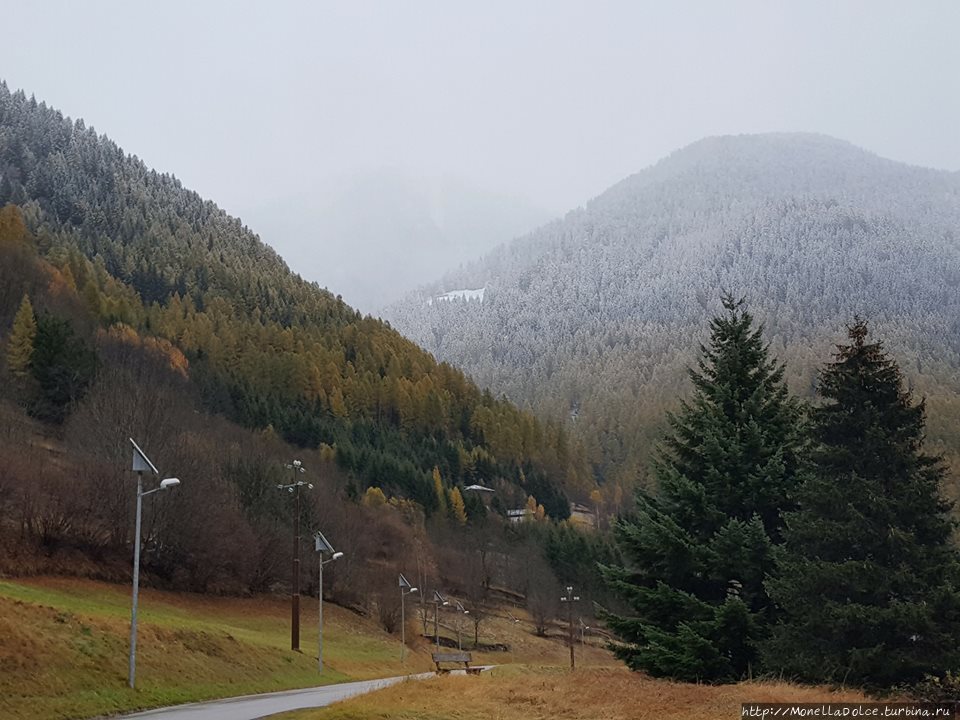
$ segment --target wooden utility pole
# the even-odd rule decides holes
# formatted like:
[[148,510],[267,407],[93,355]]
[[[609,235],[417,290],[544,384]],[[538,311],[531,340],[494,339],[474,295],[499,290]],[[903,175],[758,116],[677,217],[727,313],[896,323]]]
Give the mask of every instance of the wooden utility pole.
[[295,496],[294,537],[292,572],[291,617],[291,649],[299,652],[299,636],[300,614],[299,602],[300,598],[300,517],[301,513],[300,496],[300,490],[303,485],[312,490],[314,485],[298,479],[296,475],[306,473],[300,460],[295,460],[286,467],[292,471],[294,482],[287,485],[278,485],[277,488],[281,491],[285,490]]
[[568,640],[570,655],[570,663],[571,671],[575,669],[574,631],[573,622],[573,603],[580,600],[579,596],[573,594],[574,586],[566,586],[566,596],[561,597],[561,602],[566,603],[568,611]]
[[300,596],[300,545],[301,541],[300,528],[300,517],[301,513],[300,500],[300,486],[296,485],[295,494],[294,541],[292,574],[293,582],[291,611],[292,615],[291,632],[291,650],[299,650],[300,610],[299,604]]

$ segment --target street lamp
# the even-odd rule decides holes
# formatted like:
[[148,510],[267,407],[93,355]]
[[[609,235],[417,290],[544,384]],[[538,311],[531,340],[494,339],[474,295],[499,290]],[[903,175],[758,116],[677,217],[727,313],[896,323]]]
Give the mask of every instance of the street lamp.
[[[462,637],[461,618],[459,614],[457,619],[457,623],[458,649],[462,651]],[[461,602],[457,601],[456,605],[456,609],[458,613],[464,615],[469,615],[469,611],[465,609]]]
[[134,557],[132,603],[128,669],[128,685],[132,690],[135,686],[138,598],[139,590],[139,575],[142,515],[142,498],[161,490],[167,490],[178,486],[181,481],[177,478],[166,478],[161,481],[158,487],[147,491],[143,490],[142,476],[144,472],[151,472],[155,475],[161,475],[157,469],[133,439],[129,438],[133,448],[132,470],[137,473],[137,496],[134,547]]
[[435,633],[435,641],[438,652],[440,648],[439,640],[438,621],[438,610],[441,605],[446,606],[450,603],[437,591],[435,590],[433,601],[435,605],[434,627]]
[[405,658],[405,596],[418,592],[418,588],[412,586],[401,573],[399,576],[399,586],[401,594],[401,663]]
[[306,472],[300,460],[294,460],[285,466],[293,472],[294,483],[286,485],[280,484],[276,486],[281,491],[285,490],[295,496],[294,540],[293,557],[293,567],[291,605],[291,649],[299,652],[299,631],[300,561],[300,487],[305,486],[309,489],[313,489],[313,485],[302,480],[297,480],[297,475]]
[[573,603],[579,601],[580,597],[573,594],[574,586],[566,586],[566,595],[560,598],[561,603],[567,603],[568,611],[568,639],[570,651],[570,662],[571,670],[575,669],[574,644],[573,615]]
[[[344,553],[335,551],[320,531],[318,530],[314,536],[315,542],[315,549],[319,554],[320,558],[319,565],[318,618],[318,668],[319,672],[323,673],[323,567],[330,562],[334,561],[343,557]],[[328,553],[331,555],[329,559],[323,560],[323,553]]]

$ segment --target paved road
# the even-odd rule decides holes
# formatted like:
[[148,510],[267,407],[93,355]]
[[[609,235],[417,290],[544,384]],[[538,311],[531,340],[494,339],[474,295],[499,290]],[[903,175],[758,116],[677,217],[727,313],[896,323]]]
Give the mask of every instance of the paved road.
[[155,720],[257,720],[277,713],[306,708],[322,707],[337,701],[389,686],[407,679],[422,679],[435,676],[432,672],[414,675],[345,683],[306,689],[239,697],[201,703],[189,704],[123,716],[124,720],[131,718],[139,718]]

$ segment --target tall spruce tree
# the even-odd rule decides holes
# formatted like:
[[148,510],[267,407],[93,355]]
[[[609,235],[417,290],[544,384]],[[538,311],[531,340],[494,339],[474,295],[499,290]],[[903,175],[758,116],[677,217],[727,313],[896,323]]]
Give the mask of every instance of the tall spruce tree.
[[608,583],[632,608],[634,616],[607,615],[608,623],[624,642],[615,652],[633,669],[684,680],[733,681],[748,673],[757,658],[757,647],[768,626],[771,605],[762,582],[772,563],[772,547],[781,540],[781,512],[796,484],[802,439],[799,403],[789,395],[783,376],[783,366],[771,359],[760,329],[740,302],[727,295],[723,299],[724,313],[712,321],[709,346],[702,348],[697,370],[689,371],[696,392],[669,421],[672,430],[663,443],[654,466],[657,489],[638,493],[636,514],[615,524],[615,538],[628,565],[601,568]]
[[890,686],[958,667],[960,628],[957,555],[951,544],[950,506],[938,492],[945,470],[939,459],[923,453],[925,403],[915,402],[904,387],[901,371],[879,343],[867,343],[867,324],[858,320],[849,329],[850,345],[840,345],[834,361],[821,373],[819,392],[824,402],[812,412],[811,470],[796,494],[797,508],[786,515],[785,545],[780,548],[775,576],[767,582],[768,592],[785,613],[765,647],[767,666],[805,680],[850,682],[870,686]]
[[98,359],[94,350],[75,334],[69,322],[49,314],[41,314],[37,319],[37,328],[30,363],[30,372],[36,383],[34,395],[28,404],[29,413],[48,422],[62,423],[66,418],[73,403],[81,398],[94,378],[98,365]]

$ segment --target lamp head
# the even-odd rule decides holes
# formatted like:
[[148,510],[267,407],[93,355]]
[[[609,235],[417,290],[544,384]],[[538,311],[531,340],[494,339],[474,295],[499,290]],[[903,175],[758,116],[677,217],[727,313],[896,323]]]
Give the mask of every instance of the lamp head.
[[332,555],[331,560],[336,560],[344,556],[343,552],[337,551],[339,552],[336,552]]
[[159,488],[162,490],[166,490],[177,486],[180,484],[180,480],[177,478],[166,478],[161,481]]
[[414,593],[418,592],[418,588],[416,587],[411,587],[409,591],[409,593]]

